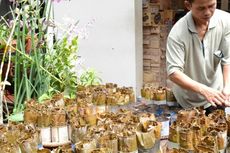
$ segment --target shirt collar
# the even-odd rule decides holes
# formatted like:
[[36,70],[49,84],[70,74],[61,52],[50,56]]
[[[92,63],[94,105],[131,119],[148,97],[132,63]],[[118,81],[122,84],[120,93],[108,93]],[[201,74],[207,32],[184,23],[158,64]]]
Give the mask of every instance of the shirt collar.
[[[187,14],[187,20],[188,28],[191,32],[196,33],[197,33],[194,21],[192,15],[192,14],[190,10]],[[216,27],[217,23],[216,13],[214,13],[214,14],[210,20],[209,26],[208,29],[209,30]],[[216,9],[215,12],[217,11]]]

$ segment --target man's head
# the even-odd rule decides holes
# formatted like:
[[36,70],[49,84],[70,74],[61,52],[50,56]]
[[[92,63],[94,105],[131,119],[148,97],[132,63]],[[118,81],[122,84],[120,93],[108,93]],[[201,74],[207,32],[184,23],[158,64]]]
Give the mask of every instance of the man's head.
[[191,10],[193,17],[196,23],[197,22],[201,23],[205,23],[209,22],[210,19],[213,15],[216,8],[216,2],[217,4],[216,0],[185,0],[185,5],[188,10]]

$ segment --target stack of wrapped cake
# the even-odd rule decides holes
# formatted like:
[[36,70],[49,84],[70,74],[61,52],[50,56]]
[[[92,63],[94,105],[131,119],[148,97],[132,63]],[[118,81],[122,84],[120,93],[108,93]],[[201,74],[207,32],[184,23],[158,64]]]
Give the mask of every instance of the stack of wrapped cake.
[[98,152],[100,151],[117,153],[118,152],[134,153],[138,152],[138,149],[142,149],[147,150],[153,148],[157,139],[160,139],[160,135],[161,127],[160,123],[156,122],[155,115],[147,113],[135,114],[131,111],[125,110],[121,110],[116,113],[111,112],[107,112],[98,114],[96,124],[94,125],[91,124],[79,125],[81,119],[73,114],[71,120],[70,118],[71,123],[77,123],[79,126],[72,126],[72,142],[75,143],[77,153],[78,152],[87,152],[85,153],[94,152]]
[[[52,146],[58,143],[58,147],[64,144],[69,144],[66,142],[72,142],[76,147],[76,151],[86,153],[103,151],[104,152],[111,152],[115,153],[120,152],[128,152],[126,153],[138,152],[138,150],[148,151],[154,147],[156,140],[161,139],[161,124],[157,122],[155,116],[150,113],[136,112],[129,110],[125,110],[121,109],[115,113],[113,112],[109,112],[97,113],[94,103],[88,103],[84,96],[75,101],[63,98],[62,96],[55,96],[55,98],[40,104],[34,101],[28,101],[26,104],[26,108],[24,113],[25,119],[24,123],[39,127],[40,132],[39,136],[41,145],[54,147]],[[72,149],[64,147],[55,150],[64,150],[69,151]],[[47,150],[38,150],[41,152]]]
[[187,152],[191,151],[195,153],[215,153],[224,152],[226,148],[227,144],[227,135],[228,127],[224,111],[220,110],[218,110],[206,116],[204,110],[193,108],[195,109],[192,109],[182,110],[178,112],[178,116],[176,121],[171,124],[170,129],[168,148],[175,148],[174,153],[176,149],[183,149],[183,152],[187,151]]
[[[39,103],[33,100],[26,102],[26,108],[24,112],[24,123],[32,125],[40,130],[39,137],[39,143],[49,147],[63,146],[56,149],[55,152],[71,152],[72,150],[69,146],[70,143],[75,144],[75,151],[87,153],[94,152],[111,152],[115,153],[119,152],[134,153],[140,151],[146,152],[150,150],[154,147],[156,140],[160,140],[161,136],[161,123],[156,121],[156,119],[154,115],[150,113],[139,112],[135,112],[131,110],[117,109],[116,113],[112,111],[99,111],[98,106],[106,106],[123,105],[135,101],[133,89],[125,87],[119,88],[114,84],[85,87],[78,88],[77,98],[73,100],[69,99],[64,99],[62,94],[53,96],[55,97],[42,103]],[[50,150],[43,149],[38,152],[46,152]]]
[[[108,83],[104,85],[91,86],[83,87],[79,89],[78,88],[77,97],[77,101],[82,101],[82,99],[83,99],[89,103],[91,103],[91,102],[95,105],[97,113],[100,113],[110,111],[114,111],[112,110],[118,106],[123,106],[136,101],[135,98],[134,91],[132,87],[123,87],[119,88],[116,84],[110,83]],[[114,110],[115,112],[117,109]]]
[[154,101],[159,102],[157,103],[162,102],[168,102],[170,103],[166,103],[170,106],[172,106],[177,105],[176,100],[173,93],[170,88],[164,87],[160,87],[156,88],[148,85],[147,83],[141,90],[141,94],[142,98],[149,103],[153,102]]
[[5,153],[37,153],[37,148],[39,141],[38,136],[38,132],[33,126],[21,124],[11,124],[11,123],[7,125],[0,125],[0,146],[1,150],[0,152]]
[[40,131],[40,142],[41,144],[51,146],[57,144],[61,144],[70,143],[66,114],[65,107],[65,103],[61,94],[53,97],[54,98],[41,104],[33,100],[29,101],[26,102],[26,108],[24,112],[24,123],[32,125],[38,127]]

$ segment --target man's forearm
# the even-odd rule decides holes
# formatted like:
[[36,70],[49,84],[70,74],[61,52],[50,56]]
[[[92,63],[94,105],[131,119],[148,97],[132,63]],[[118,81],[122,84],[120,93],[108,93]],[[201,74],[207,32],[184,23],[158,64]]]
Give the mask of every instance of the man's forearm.
[[206,98],[207,101],[211,103],[211,105],[216,106],[216,104],[219,105],[223,105],[230,106],[230,104],[226,104],[226,97],[222,92],[215,89],[213,89],[205,85],[193,80],[183,73],[179,71],[177,71],[175,72],[169,76],[172,81],[183,88],[198,93]]
[[226,88],[230,90],[230,65],[223,65],[223,78],[224,88]]
[[193,80],[183,73],[179,71],[177,71],[175,72],[169,76],[170,80],[172,81],[183,88],[189,90],[199,93],[201,92],[202,85],[203,87],[204,85]]

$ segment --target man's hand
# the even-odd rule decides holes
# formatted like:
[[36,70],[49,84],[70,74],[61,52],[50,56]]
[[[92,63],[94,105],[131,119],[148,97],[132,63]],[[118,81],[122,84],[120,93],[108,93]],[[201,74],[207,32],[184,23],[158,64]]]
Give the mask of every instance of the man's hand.
[[229,107],[230,105],[230,88],[225,87],[224,89],[223,87],[222,93],[225,97],[226,98],[225,103],[225,105]]
[[230,106],[230,65],[223,65],[223,81],[224,87],[222,91],[223,94],[226,98],[226,102],[225,100],[226,106]]
[[205,97],[208,102],[211,103],[212,106],[220,105],[221,106],[230,106],[230,101],[228,104],[227,101],[227,96],[229,99],[230,91],[230,90],[224,89],[224,91],[223,92],[209,87],[205,85],[193,80],[183,73],[183,72],[177,71],[175,72],[169,76],[170,80],[171,80],[178,85],[185,89],[193,91],[200,94]]
[[224,106],[227,105],[226,102],[226,97],[224,93],[220,91],[216,90],[205,85],[202,85],[200,88],[200,94],[204,96],[209,103],[211,103],[212,106],[216,107],[216,105]]

